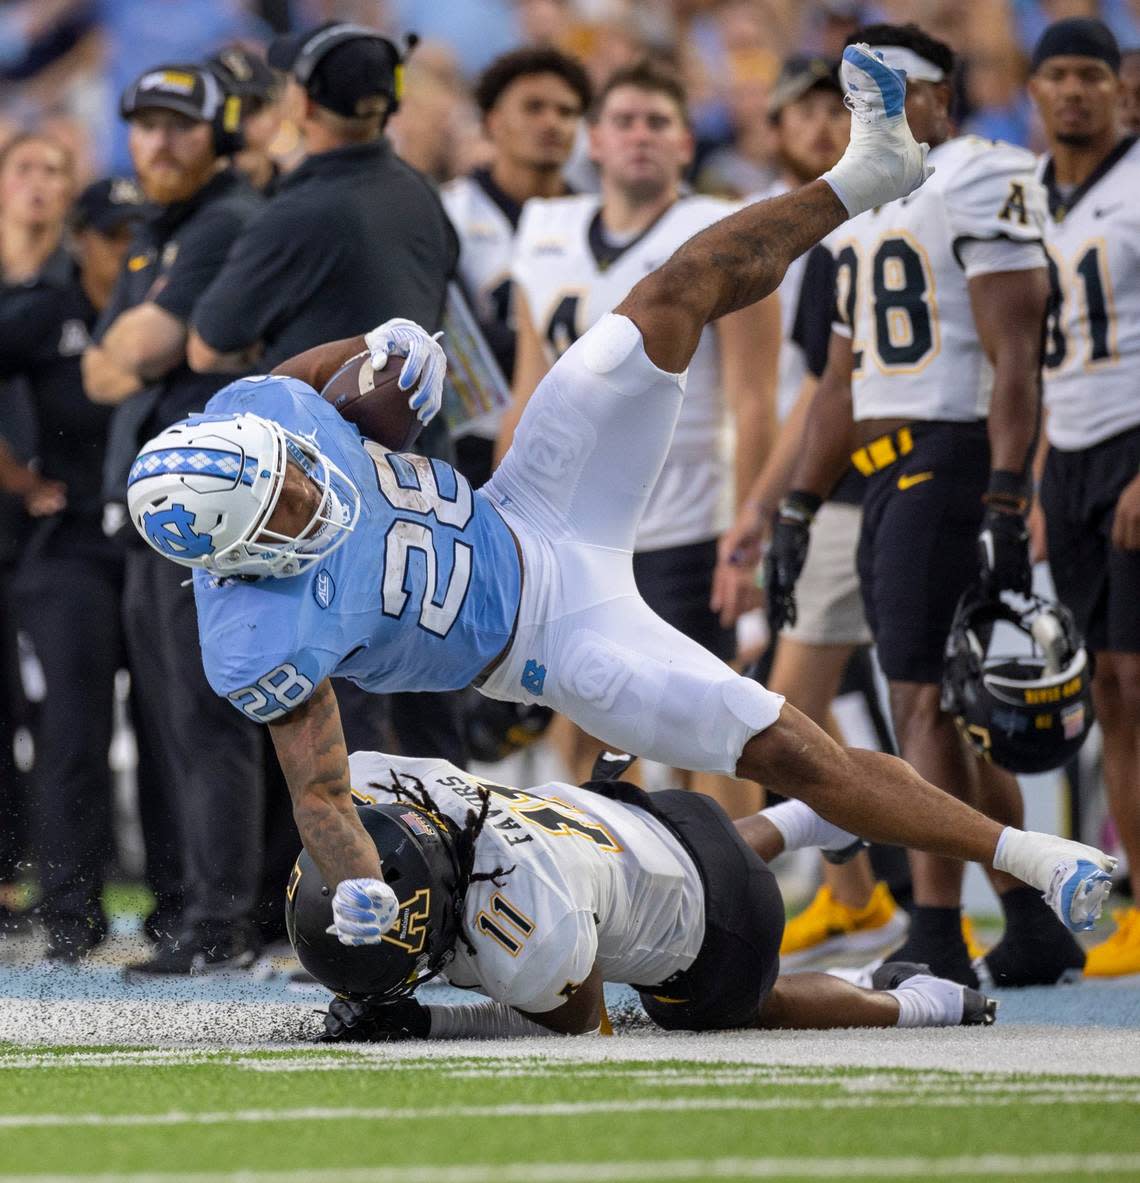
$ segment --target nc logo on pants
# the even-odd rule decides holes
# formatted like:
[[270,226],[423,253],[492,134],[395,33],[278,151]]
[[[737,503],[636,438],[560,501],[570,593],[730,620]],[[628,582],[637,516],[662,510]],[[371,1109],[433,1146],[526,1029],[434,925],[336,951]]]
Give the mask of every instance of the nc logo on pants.
[[546,674],[546,667],[531,658],[525,664],[520,683],[527,692],[536,696],[542,696]]
[[193,528],[196,518],[184,505],[177,503],[158,511],[143,514],[143,524],[146,536],[153,546],[163,554],[174,557],[200,558],[213,553],[212,535],[205,533],[198,534]]

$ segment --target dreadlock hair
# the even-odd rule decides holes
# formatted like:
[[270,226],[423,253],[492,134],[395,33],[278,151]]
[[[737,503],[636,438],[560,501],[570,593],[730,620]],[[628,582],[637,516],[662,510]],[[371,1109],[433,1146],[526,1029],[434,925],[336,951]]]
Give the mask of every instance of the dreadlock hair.
[[[492,871],[475,873],[473,869],[476,853],[476,842],[486,823],[490,808],[491,793],[481,785],[476,789],[481,804],[478,810],[469,809],[461,826],[455,822],[437,805],[421,779],[410,773],[400,774],[391,769],[391,784],[385,785],[374,782],[368,787],[391,793],[394,799],[428,815],[436,826],[446,835],[457,876],[453,902],[458,934],[471,956],[478,952],[464,930],[462,912],[467,892],[472,883],[487,881],[502,887],[504,878],[515,870],[515,864],[508,868],[497,866]],[[413,782],[411,788],[404,780]]]

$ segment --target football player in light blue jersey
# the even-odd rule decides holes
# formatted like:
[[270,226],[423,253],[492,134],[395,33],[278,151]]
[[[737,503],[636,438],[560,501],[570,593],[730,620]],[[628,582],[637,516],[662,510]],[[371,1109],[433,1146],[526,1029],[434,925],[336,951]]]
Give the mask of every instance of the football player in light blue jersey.
[[[194,578],[204,665],[210,684],[256,721],[271,722],[330,674],[349,678],[368,691],[451,690],[467,687],[507,646],[518,606],[521,577],[514,541],[502,517],[446,463],[372,446],[324,400],[295,378],[273,376],[237,381],[213,397],[204,415],[190,419],[183,430],[204,447],[216,421],[249,414],[266,418],[294,436],[318,441],[321,455],[348,480],[331,483],[342,515],[360,494],[353,530],[335,533],[347,543],[323,554],[318,542],[298,576],[269,582],[222,578],[203,569]],[[185,455],[188,444],[168,444],[161,457]],[[138,466],[153,464],[156,452],[144,452]],[[172,526],[152,525],[162,539]],[[405,610],[419,627],[405,628]],[[185,545],[175,533],[172,546]]]
[[206,415],[174,425],[145,446],[132,469],[128,498],[135,526],[160,553],[194,569],[204,663],[212,684],[246,715],[269,723],[305,846],[333,894],[333,930],[344,944],[376,944],[394,923],[413,924],[411,899],[400,902],[352,805],[345,743],[329,675],[346,675],[371,690],[453,689],[471,680],[493,699],[550,705],[608,744],[680,768],[740,775],[799,798],[838,826],[867,837],[997,866],[1040,888],[1069,927],[1091,927],[1109,889],[1113,859],[1087,846],[999,826],[924,781],[903,762],[877,753],[842,749],[781,698],[736,672],[656,617],[638,596],[630,559],[637,525],[664,459],[681,405],[686,369],[705,324],[772,293],[790,261],[849,217],[909,193],[928,176],[924,153],[905,124],[905,77],[859,46],[846,49],[843,73],[854,121],[849,149],[834,169],[797,192],[749,206],[696,235],[565,353],[533,395],[502,465],[478,493],[446,465],[364,442],[316,393],[340,365],[366,348],[378,370],[393,351],[407,354],[399,382],[423,421],[439,410],[445,359],[440,345],[411,321],[389,321],[362,338],[329,344],[284,363],[273,376],[237,382],[214,397]]

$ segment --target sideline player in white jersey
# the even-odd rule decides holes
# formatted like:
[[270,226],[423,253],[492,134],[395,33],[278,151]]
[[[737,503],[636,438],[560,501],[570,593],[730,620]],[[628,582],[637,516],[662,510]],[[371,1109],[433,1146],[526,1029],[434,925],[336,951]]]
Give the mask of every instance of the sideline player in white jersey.
[[[846,670],[858,669],[882,750],[894,749],[880,706],[869,655],[858,651],[872,642],[860,595],[855,557],[860,527],[864,479],[850,466],[815,517],[811,550],[796,588],[796,622],[784,622],[782,601],[773,605],[777,613],[769,622],[773,648],[752,675],[788,699],[841,743],[844,739],[831,710]],[[779,290],[782,330],[777,406],[781,432],[754,486],[739,507],[735,523],[720,539],[712,605],[728,623],[761,599],[756,570],[802,442],[802,427],[817,381],[825,369],[835,301],[835,262],[826,240],[790,265]],[[856,949],[869,957],[898,943],[908,923],[885,883],[877,884],[867,853],[838,866],[823,860],[823,883],[808,906],[786,925],[780,955],[785,968]],[[819,176],[840,157],[850,132],[835,65],[818,58],[792,58],[785,64],[770,100],[770,118],[783,170],[780,178],[752,201],[776,196]],[[891,856],[902,870],[905,856],[891,848]]]
[[893,756],[840,747],[779,696],[746,679],[653,614],[635,591],[631,558],[634,532],[665,456],[684,395],[686,370],[705,324],[774,292],[789,262],[848,218],[918,188],[928,176],[924,147],[915,142],[905,119],[905,77],[861,45],[846,49],[842,74],[853,115],[851,143],[836,167],[795,193],[739,210],[686,243],[561,357],[529,403],[512,447],[487,486],[475,492],[450,466],[368,442],[317,393],[333,371],[366,348],[376,369],[396,350],[407,354],[399,382],[424,420],[440,409],[445,355],[421,327],[399,319],[292,359],[274,374],[239,380],[215,395],[204,414],[173,425],[143,447],[131,470],[131,518],[153,549],[193,571],[202,660],[213,688],[244,715],[269,724],[303,842],[330,888],[337,936],[345,944],[377,943],[400,916],[399,902],[351,802],[346,746],[330,678],[345,675],[371,691],[453,689],[472,684],[499,700],[550,705],[611,745],[683,767],[764,782],[862,836],[992,864],[1036,887],[1071,928],[1089,928],[1104,904],[1114,859],[1082,844],[999,825],[930,784]]
[[[483,116],[483,130],[494,152],[488,165],[441,187],[441,199],[460,241],[458,275],[486,339],[508,383],[514,375],[516,342],[511,294],[511,268],[517,227],[524,202],[534,197],[551,197],[570,193],[562,174],[592,95],[590,80],[577,60],[554,49],[526,47],[499,56],[479,76],[473,94]],[[499,702],[471,692],[465,697],[464,728],[468,751],[473,759],[494,762],[541,737],[553,717],[547,708]],[[455,466],[476,489],[490,479],[501,415],[488,415],[455,438]]]
[[[694,234],[729,214],[736,206],[720,199],[681,194],[682,178],[694,152],[684,90],[674,75],[646,62],[615,72],[600,92],[590,118],[591,154],[599,168],[602,193],[528,202],[520,224],[513,271],[519,339],[513,406],[504,417],[504,450],[530,397],[550,367],[586,330],[612,311],[636,283]],[[745,491],[760,468],[774,432],[773,402],[779,341],[777,304],[773,300],[738,311],[705,328],[688,370],[686,395],[664,465],[638,527],[634,547],[634,575],[641,595],[658,615],[724,661],[734,656],[735,636],[709,607],[717,537],[728,521],[736,490]],[[575,779],[584,779],[599,749],[598,743],[576,736],[572,762]],[[744,812],[755,808],[754,789],[725,782],[715,787],[726,803],[744,795]],[[730,408],[735,416],[736,489],[732,487],[733,461],[726,440]],[[699,787],[715,791],[705,777]]]
[[[959,597],[979,578],[979,542],[983,543],[986,591],[1028,592],[1030,575],[1024,514],[1028,469],[1039,417],[1040,341],[1049,290],[1042,236],[1045,203],[1029,152],[974,137],[950,138],[949,108],[954,61],[951,49],[913,26],[880,25],[860,32],[891,64],[908,72],[907,114],[913,128],[931,143],[936,175],[920,192],[857,217],[836,236],[840,318],[808,421],[806,442],[775,528],[765,582],[770,601],[789,594],[804,560],[812,516],[849,457],[867,478],[858,561],[863,597],[889,693],[900,752],[920,773],[996,818],[1018,825],[1023,814],[1020,791],[1013,775],[975,756],[940,703],[944,650]],[[1033,894],[1007,875],[993,876],[1007,925],[1003,940],[985,959],[995,982],[1005,985],[1048,984],[1081,969],[1085,956]],[[925,853],[911,852],[915,907],[908,940],[895,956],[928,963],[942,976],[974,985],[978,979],[961,931],[962,863]]]
[[[516,344],[511,305],[511,265],[521,210],[527,199],[558,197],[569,193],[562,171],[569,158],[581,120],[591,101],[591,85],[579,61],[554,49],[526,47],[499,56],[484,70],[474,86],[474,97],[482,115],[484,132],[493,152],[488,164],[441,187],[441,201],[460,239],[459,276],[485,337],[509,383],[514,371]],[[499,421],[480,422],[472,432],[456,439],[456,466],[476,488],[490,478]]]
[[[1105,782],[1110,810],[1128,860],[1134,891],[1140,880],[1140,206],[1140,142],[1122,133],[1117,119],[1119,51],[1109,29],[1097,21],[1071,19],[1048,27],[1035,50],[1030,88],[1045,127],[1050,150],[1041,167],[1050,205],[1045,231],[1057,301],[1047,334],[1044,361],[1047,454],[1043,454],[1040,494],[1050,567],[1059,598],[1073,613],[1095,659],[1092,693],[1103,736]],[[1140,907],[1117,912],[1117,933],[1088,952],[1085,975],[1108,976],[1140,973]]]
[[[884,965],[868,990],[823,973],[777,977],[784,904],[765,859],[809,841],[849,849],[854,839],[793,801],[733,824],[710,797],[671,789],[650,795],[619,779],[630,761],[600,762],[596,777],[581,788],[557,782],[523,790],[476,779],[446,761],[357,752],[350,757],[351,778],[362,821],[403,901],[400,920],[379,945],[346,949],[336,938],[329,892],[309,855],[301,853],[286,890],[289,932],[304,967],[337,995],[325,1020],[324,1042],[598,1033],[604,1020],[603,982],[634,984],[652,1021],[667,1029],[795,1028],[948,1026],[992,1023],[997,1003],[914,965]],[[453,985],[480,991],[491,1000],[467,1005],[423,1005],[411,995],[418,984],[439,972]]]

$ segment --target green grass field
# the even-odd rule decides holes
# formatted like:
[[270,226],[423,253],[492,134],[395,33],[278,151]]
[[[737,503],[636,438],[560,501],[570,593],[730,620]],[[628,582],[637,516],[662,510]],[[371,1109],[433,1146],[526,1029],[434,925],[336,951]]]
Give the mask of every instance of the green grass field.
[[822,1069],[675,1060],[613,1062],[447,1056],[395,1059],[383,1048],[221,1052],[162,1049],[34,1049],[0,1045],[0,1171],[6,1177],[268,1179],[336,1179],[346,1183],[448,1183],[766,1178],[955,1178],[985,1180],[1046,1177],[1140,1179],[1140,1078],[1072,1078],[969,1073]]

